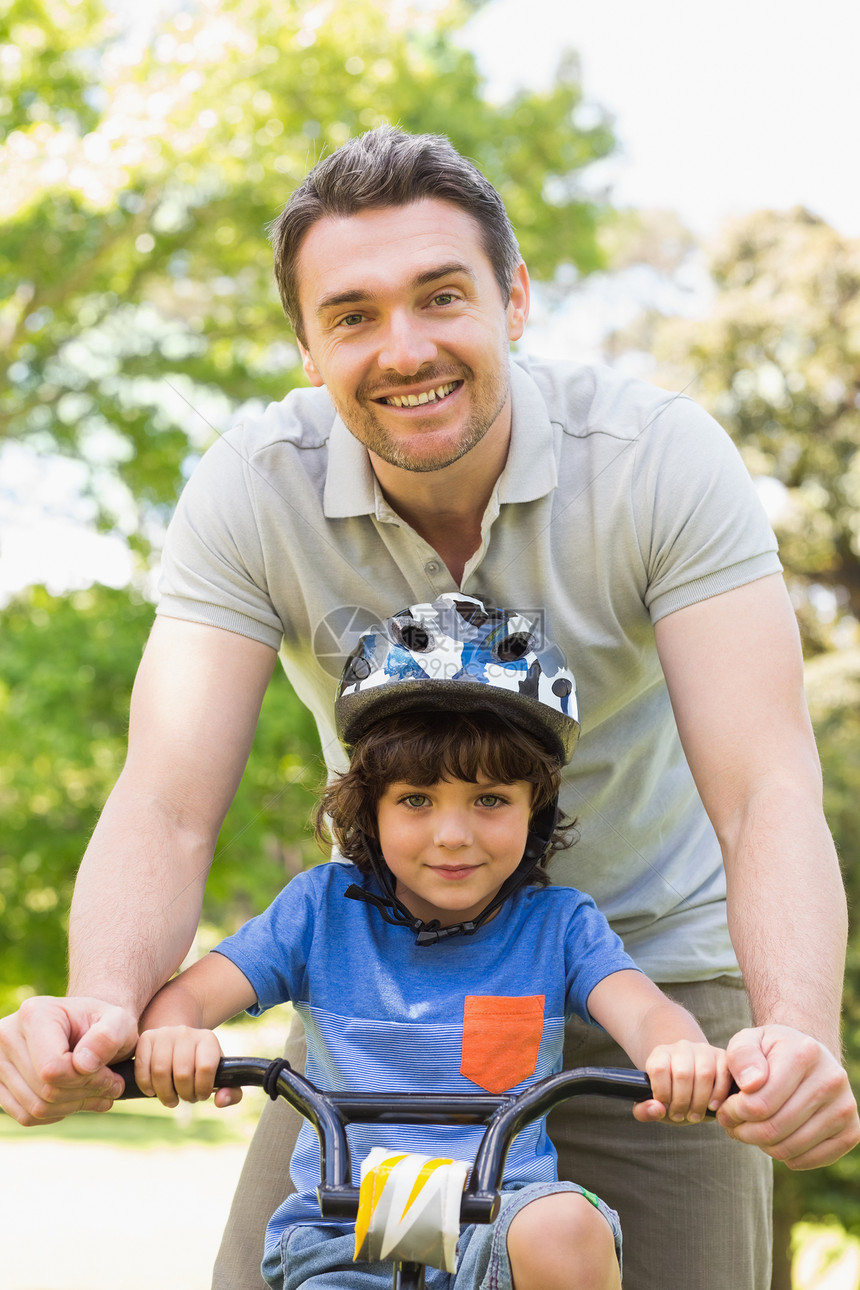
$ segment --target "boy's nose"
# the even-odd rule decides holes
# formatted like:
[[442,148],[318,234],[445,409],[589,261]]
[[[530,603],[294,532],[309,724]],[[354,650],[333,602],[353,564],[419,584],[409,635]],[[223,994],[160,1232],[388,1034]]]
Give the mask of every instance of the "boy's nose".
[[449,850],[462,848],[471,845],[473,840],[471,830],[462,814],[458,812],[452,812],[445,815],[437,824],[435,840],[438,846]]

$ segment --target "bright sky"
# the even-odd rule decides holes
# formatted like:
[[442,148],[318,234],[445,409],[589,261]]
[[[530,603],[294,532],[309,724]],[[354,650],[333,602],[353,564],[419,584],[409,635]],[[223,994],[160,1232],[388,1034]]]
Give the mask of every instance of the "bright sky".
[[516,79],[531,84],[545,82],[565,44],[580,51],[586,95],[612,112],[624,154],[613,172],[615,200],[634,205],[676,209],[695,232],[710,233],[726,214],[804,204],[848,236],[860,236],[860,183],[857,161],[860,126],[860,4],[852,0],[600,0],[495,0],[472,24],[473,43],[500,90]]

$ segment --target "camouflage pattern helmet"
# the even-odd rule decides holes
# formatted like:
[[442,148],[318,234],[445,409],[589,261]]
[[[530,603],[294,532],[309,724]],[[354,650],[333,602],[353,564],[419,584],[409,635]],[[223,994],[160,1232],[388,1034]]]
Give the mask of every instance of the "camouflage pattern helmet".
[[532,733],[555,753],[563,765],[570,760],[580,731],[574,678],[559,647],[544,639],[538,621],[506,609],[487,607],[478,599],[457,592],[443,594],[433,602],[408,606],[361,636],[344,667],[335,704],[336,727],[340,740],[350,749],[377,720],[406,710],[433,709],[460,712],[491,709]]

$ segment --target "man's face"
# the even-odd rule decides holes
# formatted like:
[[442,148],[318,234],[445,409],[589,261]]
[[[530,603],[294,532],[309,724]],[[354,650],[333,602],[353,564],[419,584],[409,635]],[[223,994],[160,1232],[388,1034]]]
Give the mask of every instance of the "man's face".
[[481,242],[479,226],[466,212],[446,201],[427,199],[406,206],[369,210],[350,217],[320,219],[308,231],[298,257],[299,298],[306,342],[301,348],[306,375],[313,385],[325,385],[343,422],[372,453],[391,465],[414,471],[435,471],[461,458],[492,429],[507,435],[510,423],[509,342],[521,336],[528,309],[528,280],[522,264],[506,306]]

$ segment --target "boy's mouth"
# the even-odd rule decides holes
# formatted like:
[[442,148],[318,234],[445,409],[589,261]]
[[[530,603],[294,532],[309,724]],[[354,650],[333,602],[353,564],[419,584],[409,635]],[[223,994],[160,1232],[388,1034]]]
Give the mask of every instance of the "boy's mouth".
[[454,879],[468,876],[475,871],[476,866],[470,865],[455,865],[453,866],[433,866],[433,872],[450,879]]

